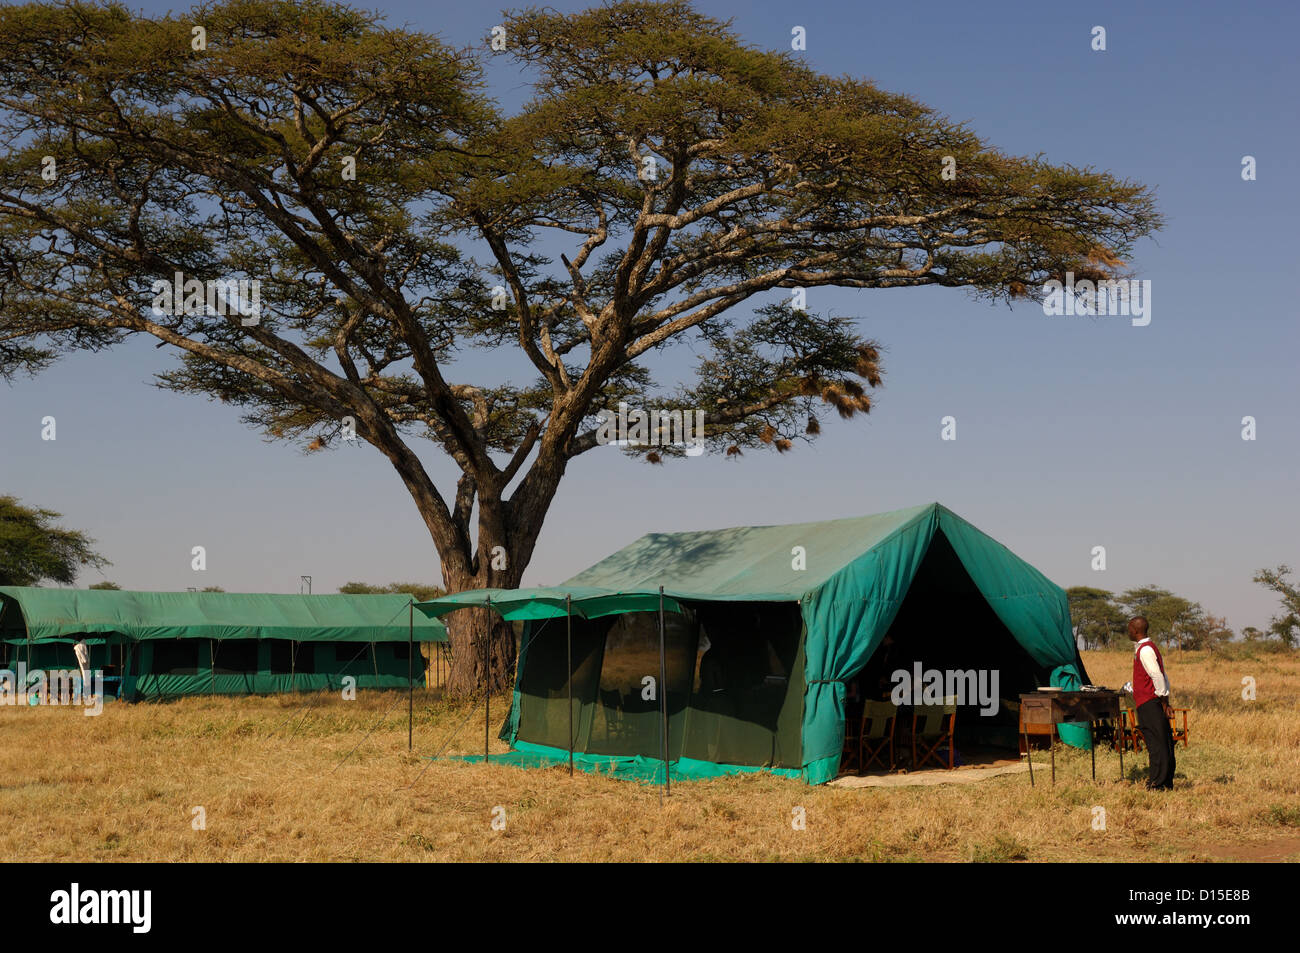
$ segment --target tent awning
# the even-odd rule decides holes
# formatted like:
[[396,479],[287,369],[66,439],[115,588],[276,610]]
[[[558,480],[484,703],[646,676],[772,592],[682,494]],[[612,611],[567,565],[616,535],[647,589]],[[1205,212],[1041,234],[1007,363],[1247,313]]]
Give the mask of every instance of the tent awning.
[[[416,604],[416,608],[430,618],[436,618],[459,609],[478,607],[490,608],[509,621],[563,618],[571,610],[574,616],[587,619],[616,614],[658,611],[660,604],[659,590],[609,590],[590,587],[570,587],[558,586],[517,589],[488,589],[468,590]],[[682,607],[676,599],[665,593],[662,600],[665,611],[682,612]]]
[[240,639],[287,639],[301,641],[407,641],[411,634],[417,642],[446,642],[446,629],[440,622],[416,612],[411,623],[411,596],[403,594],[354,595],[350,594],[308,595],[252,593],[178,592],[146,592],[119,590],[88,590],[0,586],[0,638],[44,641],[85,636],[115,636],[133,641],[181,638]]

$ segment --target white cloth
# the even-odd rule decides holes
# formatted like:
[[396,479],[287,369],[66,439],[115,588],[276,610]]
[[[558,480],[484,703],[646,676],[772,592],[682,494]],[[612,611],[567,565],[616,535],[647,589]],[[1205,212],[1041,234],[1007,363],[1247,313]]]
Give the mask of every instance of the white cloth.
[[87,673],[89,658],[88,646],[83,641],[79,641],[74,644],[74,654],[84,683]]

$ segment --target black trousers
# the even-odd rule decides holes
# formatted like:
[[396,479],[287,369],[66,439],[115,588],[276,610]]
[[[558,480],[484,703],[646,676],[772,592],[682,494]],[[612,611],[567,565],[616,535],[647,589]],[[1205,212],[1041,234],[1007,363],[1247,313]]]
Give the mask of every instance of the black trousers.
[[1146,786],[1155,789],[1172,789],[1175,769],[1175,744],[1170,724],[1164,713],[1161,700],[1157,698],[1147,701],[1137,707],[1137,720],[1149,755],[1149,778]]

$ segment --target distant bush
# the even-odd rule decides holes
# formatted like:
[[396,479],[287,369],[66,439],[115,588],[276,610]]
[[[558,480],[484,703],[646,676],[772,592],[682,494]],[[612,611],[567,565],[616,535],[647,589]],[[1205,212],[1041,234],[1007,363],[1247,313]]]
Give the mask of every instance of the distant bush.
[[418,601],[428,601],[446,594],[442,587],[430,584],[396,582],[383,585],[375,585],[353,581],[345,584],[339,588],[339,592],[345,594],[410,594]]
[[1271,640],[1252,640],[1228,642],[1217,647],[1210,653],[1213,657],[1230,661],[1254,660],[1263,657],[1289,655],[1296,651],[1281,641]]

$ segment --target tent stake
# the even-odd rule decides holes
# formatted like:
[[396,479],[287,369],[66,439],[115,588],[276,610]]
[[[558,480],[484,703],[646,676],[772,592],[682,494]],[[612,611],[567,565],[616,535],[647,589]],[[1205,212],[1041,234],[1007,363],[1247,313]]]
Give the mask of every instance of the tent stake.
[[413,744],[413,690],[414,686],[413,675],[413,609],[414,603],[413,597],[409,605],[408,626],[408,752],[412,750]]
[[568,722],[569,774],[572,778],[574,767],[574,743],[572,682],[573,673],[571,627],[571,595],[567,593],[565,598],[566,608],[566,637],[568,678],[567,682],[568,690]]
[[665,774],[664,793],[671,795],[668,747],[668,713],[666,703],[666,664],[665,641],[664,598],[663,586],[659,585],[659,631],[660,665],[659,692],[661,712],[661,752]]

